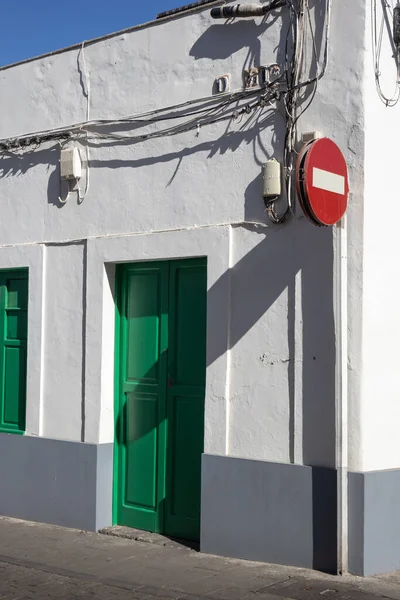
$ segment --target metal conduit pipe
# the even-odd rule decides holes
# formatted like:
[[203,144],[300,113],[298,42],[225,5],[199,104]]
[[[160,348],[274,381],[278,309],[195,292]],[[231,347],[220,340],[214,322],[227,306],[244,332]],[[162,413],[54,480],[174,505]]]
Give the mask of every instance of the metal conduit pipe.
[[214,7],[210,13],[212,18],[217,19],[244,18],[249,17],[262,16],[271,11],[284,5],[286,0],[276,0],[266,5],[254,4],[239,4],[231,6]]

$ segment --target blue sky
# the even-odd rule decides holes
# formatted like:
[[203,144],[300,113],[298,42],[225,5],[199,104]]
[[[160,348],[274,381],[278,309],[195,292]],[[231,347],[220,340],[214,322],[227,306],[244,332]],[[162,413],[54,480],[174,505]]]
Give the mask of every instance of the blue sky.
[[159,12],[189,3],[192,0],[8,0],[3,2],[0,18],[0,66],[5,65],[54,50],[154,19]]

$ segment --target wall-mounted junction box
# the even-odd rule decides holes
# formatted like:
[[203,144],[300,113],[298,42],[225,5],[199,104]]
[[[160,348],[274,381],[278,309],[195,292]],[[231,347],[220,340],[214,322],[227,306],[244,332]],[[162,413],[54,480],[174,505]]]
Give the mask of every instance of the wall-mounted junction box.
[[60,175],[61,179],[70,180],[75,180],[80,179],[82,172],[82,167],[80,153],[78,148],[74,147],[75,148],[67,148],[61,149],[60,164]]

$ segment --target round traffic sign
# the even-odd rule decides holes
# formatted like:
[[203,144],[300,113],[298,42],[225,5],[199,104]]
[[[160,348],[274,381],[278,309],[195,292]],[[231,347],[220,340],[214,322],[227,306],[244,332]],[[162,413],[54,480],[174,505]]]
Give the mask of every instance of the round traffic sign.
[[296,167],[296,186],[300,202],[307,217],[315,224],[321,226],[330,226],[338,222],[343,216],[347,208],[349,189],[348,175],[346,161],[340,149],[331,139],[326,138],[314,139],[304,146],[299,155]]

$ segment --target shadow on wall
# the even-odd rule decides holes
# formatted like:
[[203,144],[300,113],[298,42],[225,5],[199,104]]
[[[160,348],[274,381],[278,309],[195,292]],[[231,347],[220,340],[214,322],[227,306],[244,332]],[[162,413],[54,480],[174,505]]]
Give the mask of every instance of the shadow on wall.
[[[335,462],[335,359],[336,355],[333,300],[333,237],[331,229],[316,228],[302,219],[293,219],[287,226],[267,229],[254,228],[260,235],[260,242],[216,282],[209,291],[207,304],[216,308],[210,316],[217,320],[209,325],[209,332],[218,331],[218,314],[225,309],[223,289],[232,288],[230,348],[234,347],[272,306],[286,289],[288,294],[288,345],[289,349],[288,380],[290,401],[291,457],[293,462],[295,371],[295,312],[301,304],[302,323],[298,338],[302,340],[303,454],[304,464],[334,466]],[[226,352],[226,340],[216,336],[208,341],[208,365],[212,363]],[[296,276],[301,272],[301,290],[296,290]],[[257,202],[258,195],[252,199]]]
[[[333,232],[331,228],[317,228],[303,219],[293,218],[286,226],[263,229],[247,225],[252,244],[258,231],[259,240],[244,256],[208,290],[208,304],[213,309],[209,312],[208,365],[218,359],[228,348],[233,348],[257,324],[259,334],[258,339],[262,344],[262,336],[276,336],[278,346],[282,348],[282,337],[287,333],[287,355],[277,357],[285,364],[287,376],[282,376],[275,390],[272,385],[262,398],[249,377],[241,389],[236,386],[233,391],[237,401],[242,396],[247,399],[248,410],[252,410],[252,398],[250,390],[257,395],[258,405],[262,399],[266,409],[271,403],[276,411],[276,402],[271,400],[269,394],[289,399],[289,405],[278,406],[278,410],[289,411],[289,456],[291,462],[312,466],[312,565],[315,569],[331,571],[337,567],[337,533],[335,451],[335,375],[336,349],[334,311],[334,271]],[[231,289],[230,334],[229,341],[217,335],[220,317],[226,310],[226,292]],[[286,292],[287,301],[287,324],[274,318],[275,302]],[[247,343],[244,351],[251,354],[251,362],[259,361],[258,353]],[[258,322],[268,313],[275,327]],[[273,351],[266,359],[272,362],[278,360]],[[295,446],[296,437],[301,434],[301,446]],[[271,366],[265,373],[267,378],[275,367]],[[274,345],[268,338],[266,345],[272,349]],[[255,204],[259,196],[255,195],[252,199]],[[241,372],[242,379],[246,379],[246,373]],[[265,439],[266,444],[275,442]],[[265,498],[266,506],[270,500]]]
[[[197,60],[206,58],[213,60],[222,60],[230,57],[235,53],[247,46],[248,52],[243,64],[242,68],[247,69],[253,66],[260,66],[261,60],[261,42],[259,38],[266,34],[267,30],[278,20],[278,13],[272,14],[260,23],[258,23],[253,20],[245,20],[228,24],[221,22],[217,24],[210,26],[202,36],[195,43],[188,54]],[[279,47],[275,50],[279,51]]]
[[58,144],[50,148],[36,149],[22,153],[4,153],[2,157],[0,171],[0,178],[19,177],[26,174],[30,170],[40,165],[45,165],[49,174],[47,190],[48,203],[61,208],[66,205],[58,200],[61,194],[65,197],[66,193],[64,185],[68,191],[68,184],[65,182],[60,183],[60,172],[59,159],[60,145]]
[[[175,151],[158,155],[148,156],[130,160],[122,159],[101,160],[91,159],[89,164],[91,168],[108,168],[112,169],[127,168],[137,168],[172,162],[176,162],[179,168],[183,160],[198,153],[207,153],[207,159],[211,159],[218,154],[223,155],[229,152],[235,152],[242,144],[251,146],[256,163],[260,166],[270,155],[262,143],[261,134],[270,128],[272,132],[272,144],[278,155],[281,151],[280,147],[283,142],[283,120],[280,114],[268,109],[264,112],[258,111],[242,121],[239,128],[234,130],[229,128],[217,139],[206,141],[202,141],[194,145]],[[115,146],[115,141],[92,144],[97,148]],[[174,178],[177,174],[177,169],[175,166],[171,173]],[[171,184],[171,179],[166,183],[166,187]],[[126,140],[119,145],[127,145]]]
[[[284,134],[284,121],[280,113],[270,108],[262,108],[243,118],[239,123],[234,125],[235,129],[228,124],[224,132],[218,139],[203,141],[173,152],[130,159],[112,159],[108,160],[92,158],[89,162],[89,169],[117,169],[126,168],[133,169],[167,163],[175,163],[171,171],[171,177],[166,183],[166,188],[170,185],[177,175],[184,159],[199,153],[207,153],[207,159],[211,159],[218,154],[223,155],[229,152],[233,153],[242,145],[250,146],[256,163],[260,166],[271,156],[282,157]],[[65,192],[60,185],[60,172],[59,159],[60,145],[57,144],[50,148],[34,150],[19,154],[15,153],[3,154],[0,169],[0,178],[18,177],[41,165],[45,165],[49,173],[47,193],[48,203],[60,208],[66,205],[59,202],[59,197],[62,192],[65,197]],[[130,146],[134,144],[128,139],[95,142],[89,141],[89,145],[93,148],[115,148],[119,146]],[[124,124],[113,129],[123,134],[131,133],[137,126],[131,126]],[[250,217],[253,210],[249,204],[247,217],[251,220],[266,216],[258,210]],[[270,129],[271,148],[268,150],[262,140],[262,135]],[[261,175],[254,184],[261,186]]]
[[[216,306],[221,300],[221,290],[230,284],[232,291],[232,320],[230,336],[230,348],[234,347],[272,306],[286,289],[288,296],[288,345],[289,349],[288,380],[290,403],[290,459],[295,461],[294,434],[296,380],[295,355],[296,334],[302,341],[302,400],[303,437],[302,458],[304,464],[335,467],[335,365],[336,359],[333,274],[334,264],[332,229],[316,228],[303,219],[293,219],[286,227],[253,228],[260,236],[260,242],[209,290],[209,303]],[[274,14],[262,24],[246,21],[211,25],[193,46],[189,54],[197,59],[204,58],[215,59],[226,58],[243,47],[245,38],[249,49],[243,68],[259,65],[261,60],[260,36],[267,35],[268,28],[278,17]],[[259,165],[272,156],[282,159],[285,130],[285,122],[277,110],[270,115],[257,116],[240,143],[252,143],[255,162]],[[315,77],[319,72],[319,58],[323,52],[326,0],[311,0],[309,4],[314,23],[315,50],[306,77]],[[245,192],[244,221],[265,222],[265,208],[261,197],[262,177],[260,173],[248,186]],[[288,36],[289,21],[287,15],[283,15],[283,22],[276,57],[278,64],[284,65],[286,38],[290,46],[292,40]],[[212,363],[226,351],[226,340],[215,338],[208,345],[208,364]],[[271,152],[265,146],[262,137],[268,127],[272,130]],[[300,309],[302,314],[301,332],[296,332],[296,314]],[[307,102],[314,89],[312,85],[304,90],[303,102]],[[210,325],[210,331],[218,331],[217,323]],[[239,131],[230,139],[237,142],[240,135]],[[224,150],[217,144],[214,149]]]
[[[333,466],[335,457],[335,346],[333,304],[333,238],[331,229],[317,228],[302,219],[293,219],[286,227],[262,229],[257,244],[237,262],[233,268],[223,274],[208,291],[207,301],[209,308],[207,351],[207,365],[211,364],[226,352],[228,339],[221,337],[219,323],[222,314],[227,313],[226,290],[231,289],[231,311],[230,348],[234,347],[273,306],[276,300],[287,290],[288,314],[289,355],[287,384],[290,396],[290,439],[294,440],[294,401],[295,379],[294,360],[299,348],[295,349],[295,310],[301,311],[302,323],[296,340],[302,345],[300,370],[303,423],[303,455],[305,464]],[[312,520],[313,568],[331,570],[336,563],[336,530],[335,509],[336,477],[334,469],[312,469]],[[139,430],[135,430],[135,439],[144,438],[149,432],[147,420]],[[121,433],[122,415],[117,416],[117,438],[120,443],[125,443]],[[247,229],[251,239],[260,229],[250,224]],[[145,380],[154,378],[154,374],[150,371],[143,376]],[[297,288],[295,282],[298,275],[302,276]],[[159,369],[156,362],[151,369]],[[158,509],[165,509],[162,501]],[[165,417],[156,423],[160,426]]]
[[[296,293],[296,276],[301,270],[301,294],[296,297],[302,302],[303,356],[302,368],[303,424],[303,458],[306,465],[334,465],[335,383],[335,348],[333,306],[333,242],[331,229],[318,229],[299,219],[293,219],[287,226],[260,230],[260,242],[209,290],[209,303],[218,303],[221,290],[230,279],[235,289],[234,312],[230,342],[232,347],[244,336],[271,307],[284,290],[288,289],[289,384],[291,423],[291,440],[290,457],[294,459],[295,366],[294,361]],[[272,156],[282,159],[285,123],[279,111],[265,108],[229,128],[216,140],[200,141],[189,147],[163,154],[130,159],[91,159],[90,169],[106,169],[135,168],[163,163],[174,162],[168,186],[176,175],[183,160],[200,152],[206,152],[209,160],[219,153],[233,152],[243,144],[251,147],[256,164],[260,165]],[[248,47],[250,51],[244,64],[256,64],[260,58],[260,37],[276,19],[278,15],[271,15],[265,22],[258,24],[251,20],[211,26],[196,42],[189,53],[193,58],[226,58],[241,48]],[[48,202],[60,208],[59,144],[49,149],[40,149],[20,155],[10,154],[2,160],[0,177],[20,176],[40,164],[47,166],[50,174],[48,184]],[[261,174],[247,186],[244,199],[244,220],[249,221],[266,221],[261,194]],[[310,2],[316,21],[316,47],[319,54],[323,42],[321,33],[326,3],[322,0]],[[226,340],[216,338],[209,347],[208,363],[212,363],[226,351]],[[282,64],[289,19],[284,15],[279,44],[276,49],[278,62]],[[100,142],[96,147],[115,147],[119,144],[132,144],[129,140],[121,141]],[[266,130],[270,130],[268,148],[262,140]],[[317,71],[317,62],[315,58],[309,73]],[[125,124],[118,130],[129,131]],[[257,288],[259,293],[250,293]],[[260,280],[266,283],[260,287]]]

